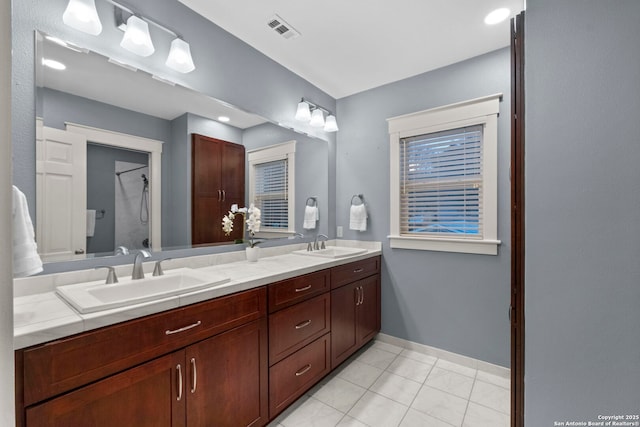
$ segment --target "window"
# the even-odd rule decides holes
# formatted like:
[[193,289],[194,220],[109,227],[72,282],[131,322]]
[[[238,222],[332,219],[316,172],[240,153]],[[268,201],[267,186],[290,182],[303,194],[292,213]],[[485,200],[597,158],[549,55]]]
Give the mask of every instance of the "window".
[[497,255],[497,246],[501,243],[497,239],[497,119],[500,95],[488,97],[389,119],[389,126],[391,149],[391,221],[390,246],[394,248],[416,249],[486,254]]
[[294,233],[294,208],[295,204],[294,197],[295,191],[294,176],[295,154],[295,141],[284,143],[250,151],[248,155],[249,167],[249,201],[254,203],[261,211],[261,229],[259,235],[278,233]]

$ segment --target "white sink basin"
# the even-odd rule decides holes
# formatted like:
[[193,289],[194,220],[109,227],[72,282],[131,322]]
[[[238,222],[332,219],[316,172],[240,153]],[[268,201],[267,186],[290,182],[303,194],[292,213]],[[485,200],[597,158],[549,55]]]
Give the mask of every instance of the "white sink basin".
[[328,258],[340,258],[362,254],[367,252],[367,249],[356,248],[342,247],[331,246],[324,249],[316,250],[312,251],[302,250],[293,251],[292,253],[300,255],[319,257]]
[[57,294],[67,301],[79,312],[83,314],[141,303],[194,291],[227,283],[230,279],[224,276],[208,272],[203,272],[187,268],[181,268],[166,271],[164,276],[150,276],[136,281],[129,278],[120,279],[117,284],[106,284],[102,281],[97,281],[56,287]]

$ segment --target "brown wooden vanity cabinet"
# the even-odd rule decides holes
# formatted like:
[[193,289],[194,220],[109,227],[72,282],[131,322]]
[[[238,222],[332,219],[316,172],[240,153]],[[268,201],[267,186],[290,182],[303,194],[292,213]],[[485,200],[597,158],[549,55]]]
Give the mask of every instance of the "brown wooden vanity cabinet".
[[269,397],[270,419],[274,417],[288,406],[330,371],[330,270],[324,270],[268,285],[269,315]]
[[380,257],[375,257],[333,268],[331,271],[332,279],[331,304],[331,331],[332,340],[331,363],[332,369],[336,367],[375,336],[380,330],[381,325],[380,308]]
[[45,426],[141,427],[184,426],[220,427],[263,426],[377,334],[380,329],[380,256],[284,280],[262,287],[125,322],[29,348],[16,351],[16,393],[18,426],[36,427]]
[[17,358],[22,369],[17,390],[24,390],[23,396],[17,396],[17,402],[24,402],[25,411],[17,416],[27,427],[42,426],[213,426],[262,426],[268,422],[268,396],[266,292],[263,287],[81,334],[65,339],[18,351]]

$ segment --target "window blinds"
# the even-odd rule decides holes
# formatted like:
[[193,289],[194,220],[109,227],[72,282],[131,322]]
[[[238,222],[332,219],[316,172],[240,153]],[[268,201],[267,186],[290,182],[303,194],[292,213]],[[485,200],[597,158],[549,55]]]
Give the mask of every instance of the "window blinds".
[[288,230],[288,159],[282,159],[274,161],[254,164],[254,170],[255,174],[254,203],[261,211],[261,227]]
[[457,238],[482,238],[482,124],[457,129],[400,139],[400,235],[421,235],[430,234],[439,236],[453,235]]

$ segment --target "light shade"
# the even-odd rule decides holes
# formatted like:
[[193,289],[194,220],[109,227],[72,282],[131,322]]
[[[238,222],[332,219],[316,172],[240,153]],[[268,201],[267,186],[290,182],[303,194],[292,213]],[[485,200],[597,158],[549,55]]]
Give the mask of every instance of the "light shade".
[[195,66],[191,54],[189,44],[183,40],[177,38],[172,41],[168,57],[165,64],[170,68],[181,73],[188,73],[194,70]]
[[324,117],[322,111],[319,109],[315,109],[312,113],[310,123],[311,126],[316,127],[323,127],[324,125]]
[[73,28],[91,35],[97,35],[101,33],[102,27],[95,5],[95,0],[70,0],[63,14],[63,23]]
[[120,45],[131,52],[140,56],[146,57],[151,55],[155,50],[149,32],[148,24],[143,20],[132,14],[127,20],[127,25],[125,33]]
[[324,130],[326,132],[335,132],[339,130],[335,116],[331,115],[328,115],[325,121]]
[[301,121],[306,121],[308,122],[311,118],[310,106],[307,102],[301,101],[302,102],[298,103],[297,110],[295,117],[296,120]]

